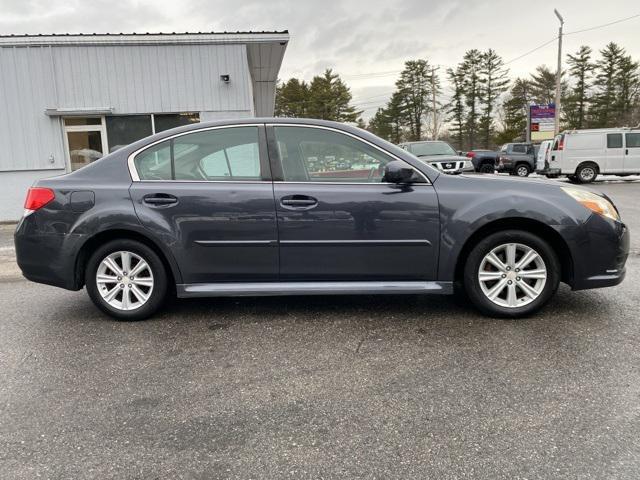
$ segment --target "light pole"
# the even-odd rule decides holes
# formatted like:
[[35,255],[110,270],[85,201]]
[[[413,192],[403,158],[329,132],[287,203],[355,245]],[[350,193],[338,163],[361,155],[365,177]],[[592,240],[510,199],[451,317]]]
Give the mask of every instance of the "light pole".
[[558,38],[558,53],[557,66],[556,79],[555,102],[554,136],[558,135],[560,126],[561,90],[562,61],[562,48],[563,26],[564,22],[563,18],[556,8],[554,12],[560,23]]

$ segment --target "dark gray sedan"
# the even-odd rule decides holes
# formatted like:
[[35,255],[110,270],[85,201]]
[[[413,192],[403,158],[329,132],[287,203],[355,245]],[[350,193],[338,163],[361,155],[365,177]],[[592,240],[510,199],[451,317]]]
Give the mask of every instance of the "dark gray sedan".
[[24,216],[14,234],[18,263],[27,279],[73,290],[85,287],[96,306],[118,319],[142,319],[154,313],[172,290],[180,297],[235,296],[241,295],[453,293],[456,286],[463,287],[473,304],[489,316],[518,317],[533,313],[548,301],[562,280],[576,290],[617,285],[623,280],[630,236],[610,199],[573,186],[507,178],[442,175],[406,151],[357,128],[330,122],[295,119],[253,119],[192,125],[160,133],[119,150],[71,174],[40,181],[28,191]]

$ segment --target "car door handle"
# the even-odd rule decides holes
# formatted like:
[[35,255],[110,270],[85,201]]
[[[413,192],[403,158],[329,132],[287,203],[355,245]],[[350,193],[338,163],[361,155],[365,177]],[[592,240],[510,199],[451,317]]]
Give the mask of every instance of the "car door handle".
[[173,205],[178,203],[178,199],[174,196],[169,194],[164,194],[161,193],[157,194],[151,194],[143,196],[143,202],[151,206],[168,206]]
[[292,195],[290,196],[282,197],[280,201],[281,205],[286,208],[293,209],[309,209],[317,206],[318,202],[316,198],[304,195]]

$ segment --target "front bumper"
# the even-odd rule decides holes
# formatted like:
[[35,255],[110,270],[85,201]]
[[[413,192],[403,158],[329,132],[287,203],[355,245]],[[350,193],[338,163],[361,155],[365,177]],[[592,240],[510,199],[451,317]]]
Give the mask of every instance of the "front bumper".
[[625,224],[607,219],[596,214],[592,214],[584,226],[581,237],[573,240],[573,257],[574,270],[573,281],[571,285],[573,290],[577,290],[616,286],[624,280],[626,273],[625,265],[628,257],[630,245],[630,233]]
[[431,166],[435,168],[439,171],[443,173],[450,174],[460,174],[464,172],[472,172],[476,170],[471,161],[467,160],[468,161],[438,161],[428,162]]

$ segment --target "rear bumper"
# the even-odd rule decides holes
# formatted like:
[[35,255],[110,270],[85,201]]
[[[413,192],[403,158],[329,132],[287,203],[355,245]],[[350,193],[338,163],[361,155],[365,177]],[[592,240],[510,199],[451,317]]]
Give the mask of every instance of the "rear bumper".
[[32,281],[72,290],[78,290],[82,287],[76,284],[75,265],[78,251],[84,240],[85,235],[54,233],[56,232],[41,232],[37,230],[35,224],[27,217],[21,220],[14,235],[17,263],[24,277]]

